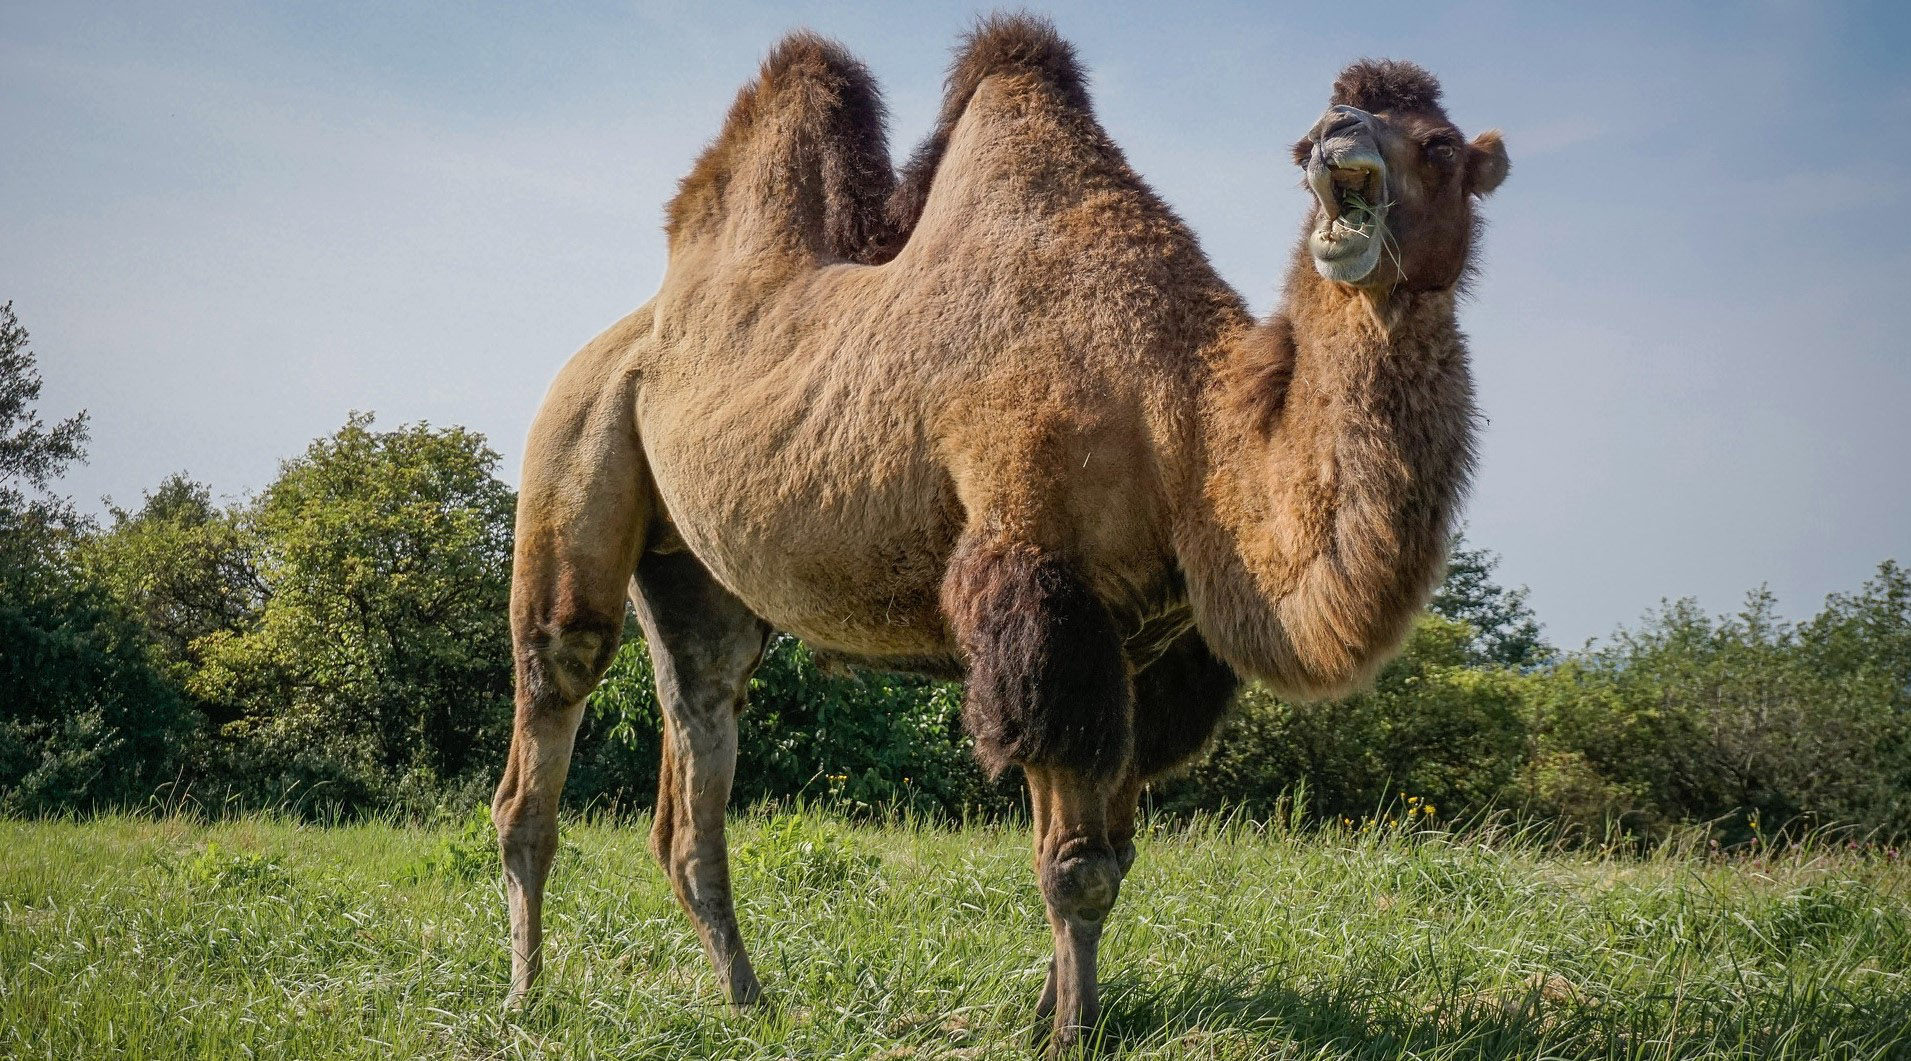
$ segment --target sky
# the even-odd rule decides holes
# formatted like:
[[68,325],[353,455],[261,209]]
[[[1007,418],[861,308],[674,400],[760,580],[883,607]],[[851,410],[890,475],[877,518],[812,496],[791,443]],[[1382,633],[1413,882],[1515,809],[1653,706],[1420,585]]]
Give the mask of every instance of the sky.
[[[1911,563],[1911,8],[1888,4],[1203,4],[1037,4],[1079,48],[1101,120],[1140,171],[1191,224],[1222,274],[1266,313],[1307,204],[1287,150],[1321,112],[1336,70],[1362,55],[1414,59],[1438,73],[1462,130],[1503,129],[1513,176],[1489,201],[1481,276],[1463,310],[1485,424],[1479,474],[1465,516],[1471,541],[1502,554],[1501,581],[1525,585],[1551,639],[1570,648],[1634,622],[1667,597],[1730,612],[1763,583],[1795,618],[1859,584],[1886,558]],[[0,10],[0,301],[11,300],[40,360],[43,418],[90,412],[90,460],[61,484],[86,510],[135,505],[169,473],[184,471],[232,500],[266,485],[282,461],[364,409],[383,424],[463,424],[487,434],[513,484],[531,414],[565,357],[654,292],[665,268],[662,204],[777,36],[802,25],[840,39],[872,67],[890,100],[892,152],[899,157],[928,129],[952,43],[982,9],[968,4],[46,3],[10,0]]]

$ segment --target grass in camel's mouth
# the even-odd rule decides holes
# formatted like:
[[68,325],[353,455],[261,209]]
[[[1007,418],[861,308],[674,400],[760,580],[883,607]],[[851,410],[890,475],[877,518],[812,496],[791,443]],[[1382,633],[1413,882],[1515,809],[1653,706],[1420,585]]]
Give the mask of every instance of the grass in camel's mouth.
[[1382,214],[1387,204],[1377,204],[1370,202],[1360,189],[1349,186],[1339,192],[1340,215],[1334,220],[1335,227],[1363,236],[1372,236],[1381,222]]

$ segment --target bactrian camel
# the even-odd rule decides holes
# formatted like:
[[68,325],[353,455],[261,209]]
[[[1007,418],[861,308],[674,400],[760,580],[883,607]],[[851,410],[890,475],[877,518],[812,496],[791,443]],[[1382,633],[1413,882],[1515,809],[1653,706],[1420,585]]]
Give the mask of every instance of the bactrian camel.
[[1073,51],[1046,23],[1022,17],[989,19],[964,42],[933,134],[895,179],[877,90],[865,68],[833,43],[799,32],[776,46],[668,207],[668,271],[656,297],[588,344],[562,369],[534,421],[521,481],[511,613],[517,681],[515,734],[494,807],[509,901],[515,1001],[531,988],[541,961],[540,905],[557,838],[556,811],[584,701],[617,649],[628,595],[651,653],[665,722],[661,778],[651,842],[732,1004],[751,1004],[761,992],[734,915],[724,821],[747,682],[775,629],[864,665],[964,677],[964,721],[988,770],[1022,769],[1031,799],[1036,869],[1056,949],[1038,1009],[1059,1050],[1097,1020],[1097,944],[1134,852],[1138,790],[1203,747],[1243,674],[1299,698],[1331,695],[1362,682],[1397,645],[1437,578],[1473,457],[1475,405],[1455,306],[1476,240],[1475,205],[1509,170],[1496,132],[1466,142],[1442,110],[1436,79],[1411,63],[1359,61],[1336,80],[1328,111],[1293,149],[1313,201],[1277,313],[1259,323],[1096,122]]

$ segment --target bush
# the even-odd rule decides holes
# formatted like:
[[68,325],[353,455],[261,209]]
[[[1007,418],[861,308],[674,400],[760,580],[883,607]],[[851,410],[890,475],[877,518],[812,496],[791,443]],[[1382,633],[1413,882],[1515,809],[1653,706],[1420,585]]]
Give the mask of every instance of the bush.
[[1476,631],[1464,623],[1429,615],[1417,624],[1401,654],[1382,668],[1372,690],[1339,700],[1310,703],[1287,702],[1257,684],[1244,689],[1218,735],[1213,752],[1182,778],[1159,787],[1159,804],[1175,813],[1236,807],[1259,818],[1277,813],[1284,792],[1305,789],[1307,814],[1318,819],[1361,818],[1381,814],[1411,796],[1447,815],[1491,805],[1513,783],[1526,751],[1527,732],[1523,701],[1525,676],[1506,668],[1469,666]]
[[[999,813],[1020,804],[1017,784],[988,782],[977,766],[960,725],[960,685],[879,672],[828,674],[803,642],[778,635],[753,679],[739,725],[739,763],[732,803],[806,803],[861,816],[900,812],[947,820],[969,813]],[[566,797],[573,803],[608,802],[638,807],[653,805],[661,747],[662,722],[647,650],[639,638],[627,639],[591,701]]]
[[1688,600],[1668,605],[1638,629],[1622,631],[1607,645],[1533,677],[1530,699],[1536,745],[1520,786],[1532,810],[1591,828],[1601,818],[1650,836],[1678,823],[1718,821],[1726,843],[1750,841],[1755,820],[1781,832],[1834,823],[1894,837],[1911,830],[1911,581],[1902,568],[1887,562],[1857,595],[1834,595],[1817,617],[1799,626],[1780,621],[1770,593],[1755,591],[1740,614],[1713,620]]

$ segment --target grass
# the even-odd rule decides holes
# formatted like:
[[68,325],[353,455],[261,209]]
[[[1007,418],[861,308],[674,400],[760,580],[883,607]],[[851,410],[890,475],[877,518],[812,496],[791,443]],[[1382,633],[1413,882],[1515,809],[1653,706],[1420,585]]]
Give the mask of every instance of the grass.
[[[263,1057],[990,1058],[1023,1056],[1048,940],[1020,831],[1004,828],[853,827],[828,818],[743,818],[731,830],[742,921],[774,1004],[749,1016],[726,1013],[689,927],[645,850],[646,821],[570,823],[546,911],[553,951],[537,1006],[508,1020],[499,1010],[507,974],[503,909],[482,820],[431,830],[382,824],[312,827],[263,818],[204,825],[185,818],[119,817],[82,822],[0,822],[0,1057]],[[1763,859],[1728,859],[1671,851],[1643,859],[1553,852],[1526,840],[1371,830],[1308,834],[1212,821],[1146,837],[1103,948],[1106,1051],[1127,1058],[1911,1058],[1911,868],[1893,860],[1815,845]]]

